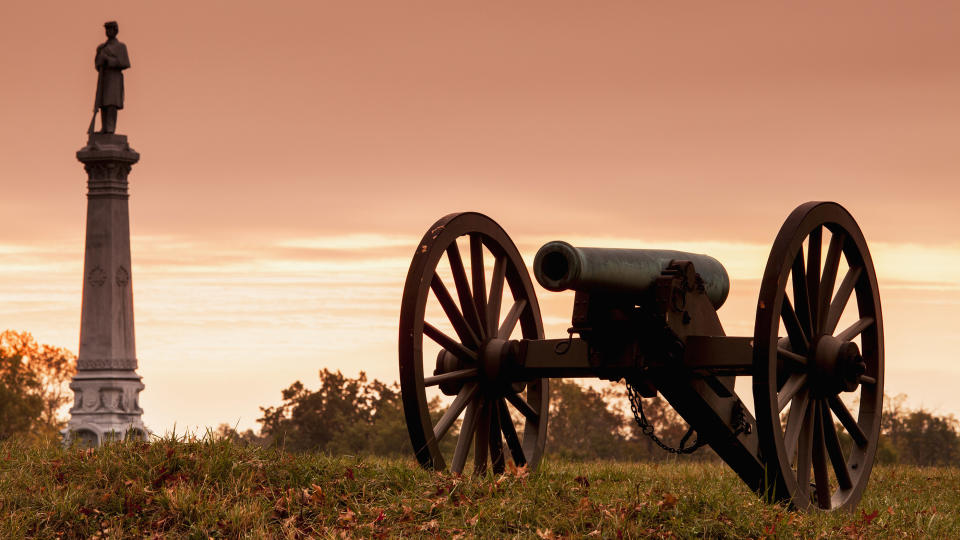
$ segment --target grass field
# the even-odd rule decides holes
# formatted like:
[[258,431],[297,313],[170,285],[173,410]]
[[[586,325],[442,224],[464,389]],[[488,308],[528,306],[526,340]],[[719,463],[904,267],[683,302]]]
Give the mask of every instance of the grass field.
[[960,532],[960,468],[876,467],[864,499],[855,513],[802,514],[760,501],[722,464],[684,464],[572,463],[547,459],[536,474],[514,468],[500,477],[462,478],[420,470],[409,460],[294,454],[241,446],[225,441],[162,440],[152,443],[117,444],[97,450],[62,449],[58,446],[26,447],[13,443],[0,443],[0,538],[37,537],[54,538],[207,537],[336,537],[550,538],[569,537],[627,538],[648,537],[865,537],[956,538]]

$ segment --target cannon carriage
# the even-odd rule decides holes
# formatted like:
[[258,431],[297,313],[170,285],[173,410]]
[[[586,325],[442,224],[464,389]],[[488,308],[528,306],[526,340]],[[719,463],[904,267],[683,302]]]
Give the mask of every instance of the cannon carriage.
[[[764,500],[786,502],[799,509],[853,509],[869,479],[877,447],[883,392],[883,332],[877,279],[864,237],[851,215],[836,203],[812,202],[799,206],[786,220],[774,241],[761,282],[753,336],[726,336],[717,313],[727,298],[730,284],[725,268],[710,256],[676,251],[578,248],[564,242],[550,242],[541,248],[532,263],[535,277],[546,290],[575,290],[569,335],[546,339],[532,280],[514,243],[497,223],[479,213],[451,214],[434,223],[418,245],[405,282],[400,316],[399,349],[401,391],[408,430],[418,461],[426,467],[464,473],[472,460],[472,473],[503,472],[507,458],[534,469],[543,456],[549,411],[549,378],[590,377],[626,382],[634,407],[642,407],[642,398],[661,394],[695,431],[698,445],[707,444]],[[736,393],[735,380],[751,377],[752,408]],[[449,402],[441,414],[431,414],[431,401],[443,394]]]

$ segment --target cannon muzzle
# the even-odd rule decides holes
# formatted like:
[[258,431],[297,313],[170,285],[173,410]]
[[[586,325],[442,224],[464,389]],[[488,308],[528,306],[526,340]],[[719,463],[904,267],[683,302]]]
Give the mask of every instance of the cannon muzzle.
[[671,250],[592,248],[579,248],[562,241],[552,241],[541,247],[535,257],[533,268],[537,281],[545,288],[552,291],[572,290],[623,294],[640,296],[652,289],[663,271],[675,260],[690,260],[703,281],[706,294],[716,310],[722,306],[729,293],[729,278],[725,269],[720,262],[710,256]]

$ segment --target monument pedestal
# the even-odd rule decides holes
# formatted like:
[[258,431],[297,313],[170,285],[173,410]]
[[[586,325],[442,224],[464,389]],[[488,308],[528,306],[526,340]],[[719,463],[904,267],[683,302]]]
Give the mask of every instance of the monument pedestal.
[[126,436],[131,430],[139,437],[145,437],[148,432],[141,419],[143,412],[138,403],[138,394],[145,387],[136,372],[137,364],[135,349],[127,177],[132,167],[139,159],[139,154],[131,149],[124,135],[97,133],[90,135],[87,145],[77,152],[77,159],[83,163],[88,175],[88,197],[80,341],[76,373],[70,385],[76,396],[66,431],[68,437],[96,446],[107,440]]

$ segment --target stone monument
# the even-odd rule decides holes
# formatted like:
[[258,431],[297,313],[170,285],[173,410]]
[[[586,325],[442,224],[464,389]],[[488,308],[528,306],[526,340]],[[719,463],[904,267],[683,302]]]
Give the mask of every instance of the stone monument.
[[[115,134],[117,110],[123,108],[123,70],[130,66],[125,45],[117,40],[118,24],[112,21],[105,24],[108,41],[98,47],[95,59],[98,76],[97,94],[87,144],[75,154],[88,174],[87,212],[80,341],[76,373],[70,385],[76,396],[66,431],[67,439],[77,439],[86,445],[97,446],[108,440],[130,435],[145,438],[148,431],[144,425],[138,396],[144,386],[138,373],[135,346],[128,200],[128,174],[140,155],[129,146],[126,135]],[[101,113],[101,131],[93,132],[97,110]]]

